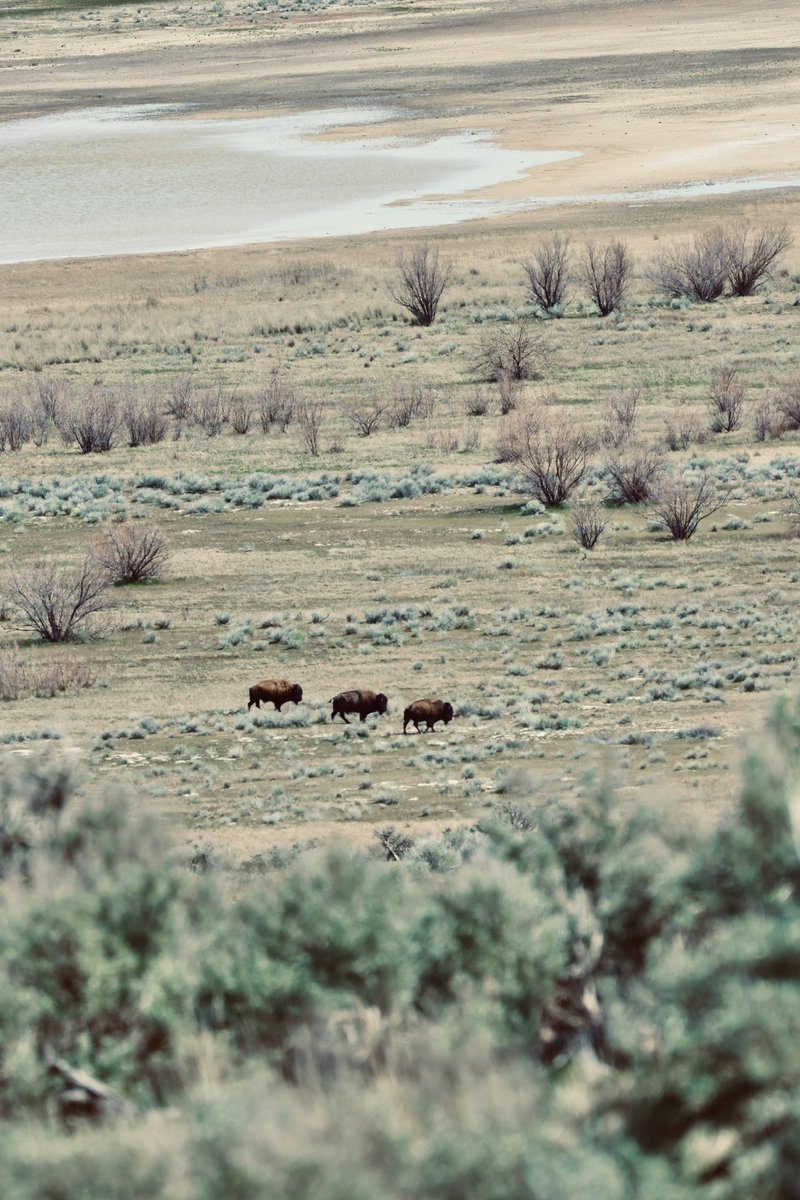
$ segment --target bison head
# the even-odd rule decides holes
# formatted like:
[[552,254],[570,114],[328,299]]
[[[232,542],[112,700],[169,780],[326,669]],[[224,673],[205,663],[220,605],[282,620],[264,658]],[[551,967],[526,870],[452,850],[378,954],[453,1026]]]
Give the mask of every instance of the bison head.
[[443,705],[442,716],[445,724],[449,723],[453,719],[454,713],[453,706],[448,702]]
[[377,704],[377,712],[382,715],[387,712],[388,704],[388,700],[385,694],[379,693],[376,698]]
[[303,694],[302,687],[298,684],[294,684],[291,690],[290,699],[297,705],[303,698]]

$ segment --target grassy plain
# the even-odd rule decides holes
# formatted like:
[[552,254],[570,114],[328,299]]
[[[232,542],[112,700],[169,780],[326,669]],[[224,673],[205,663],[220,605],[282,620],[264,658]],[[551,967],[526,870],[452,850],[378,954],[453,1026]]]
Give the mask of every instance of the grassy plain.
[[[797,662],[799,553],[782,510],[800,469],[798,434],[756,443],[751,410],[798,375],[798,251],[789,252],[778,276],[755,297],[696,305],[664,303],[643,272],[663,244],[717,224],[785,222],[800,236],[793,190],[642,204],[580,202],[590,193],[789,169],[794,146],[791,7],[776,1],[759,9],[710,3],[482,5],[276,7],[173,5],[7,15],[0,112],[7,117],[94,103],[182,100],[225,111],[321,106],[355,96],[407,105],[420,128],[497,127],[506,143],[585,150],[570,178],[563,163],[536,173],[537,192],[575,195],[575,202],[437,231],[437,243],[455,269],[433,328],[413,329],[388,294],[396,255],[419,235],[397,234],[116,260],[92,260],[0,266],[0,403],[27,394],[44,375],[85,391],[96,381],[165,401],[175,380],[188,375],[196,389],[257,390],[280,362],[298,396],[324,402],[321,455],[311,459],[296,431],[208,436],[195,426],[158,445],[84,457],[56,440],[4,456],[0,563],[19,568],[42,554],[75,561],[115,515],[156,516],[175,552],[163,583],[119,590],[115,622],[104,638],[69,650],[91,664],[97,682],[76,696],[4,702],[0,716],[10,753],[25,752],[41,734],[57,733],[82,754],[90,777],[119,776],[192,838],[247,861],[338,832],[358,843],[390,824],[419,838],[524,798],[580,792],[588,774],[613,779],[621,802],[670,795],[693,821],[713,821],[731,797],[731,770],[773,696],[791,687]],[[685,545],[649,530],[650,512],[616,508],[598,549],[587,555],[568,536],[569,514],[526,511],[511,470],[495,460],[502,423],[495,386],[477,381],[471,368],[482,338],[525,312],[524,259],[541,233],[555,229],[581,242],[624,235],[637,259],[637,279],[622,316],[600,320],[577,289],[564,319],[543,326],[553,357],[544,379],[523,384],[522,405],[544,398],[588,425],[597,424],[609,400],[630,386],[642,388],[641,435],[663,439],[665,420],[707,422],[709,382],[721,364],[734,362],[748,388],[744,427],[669,456],[672,468],[706,461],[733,490],[728,504]],[[389,402],[416,384],[435,398],[431,411],[405,427],[358,438],[346,414],[353,400]],[[363,728],[329,724],[329,697],[358,685],[387,692],[391,712]],[[279,674],[301,681],[307,701],[280,714],[245,712],[248,685]],[[402,736],[403,705],[426,694],[451,699],[456,720],[430,737]],[[26,638],[8,608],[0,644]],[[479,388],[490,405],[485,416],[467,415]],[[599,461],[589,488],[602,495]]]

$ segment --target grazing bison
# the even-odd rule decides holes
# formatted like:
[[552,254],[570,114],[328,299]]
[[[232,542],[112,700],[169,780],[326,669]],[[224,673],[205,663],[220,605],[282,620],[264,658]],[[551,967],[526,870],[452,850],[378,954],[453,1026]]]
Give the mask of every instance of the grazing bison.
[[277,680],[265,680],[251,687],[249,693],[248,712],[253,704],[260,709],[262,701],[266,703],[273,702],[276,710],[280,711],[282,705],[290,701],[298,704],[303,698],[303,692],[300,685],[284,679]]
[[450,703],[435,699],[422,699],[411,704],[404,710],[404,722],[403,733],[407,734],[407,725],[412,722],[420,733],[419,724],[425,721],[428,731],[433,730],[436,722],[442,720],[446,725],[453,718],[454,710]]
[[388,702],[387,697],[382,693],[378,693],[368,690],[353,690],[336,695],[332,701],[332,721],[338,714],[348,724],[347,713],[358,713],[362,722],[373,712],[382,715],[387,712]]

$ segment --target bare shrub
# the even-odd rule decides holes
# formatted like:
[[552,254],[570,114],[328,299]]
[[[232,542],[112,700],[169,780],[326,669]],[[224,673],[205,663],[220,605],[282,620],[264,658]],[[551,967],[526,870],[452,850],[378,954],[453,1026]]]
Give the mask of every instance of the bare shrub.
[[674,540],[687,540],[693,536],[702,520],[719,510],[727,502],[731,489],[720,489],[708,472],[704,471],[695,477],[674,476],[662,481],[655,498],[655,514],[661,523],[670,533]]
[[619,447],[634,438],[642,392],[637,388],[631,388],[611,398],[607,404],[601,428],[600,439],[604,446]]
[[259,419],[263,433],[268,434],[273,425],[279,426],[282,433],[286,431],[295,414],[295,396],[285,369],[280,363],[272,367],[267,385],[256,393],[256,403]]
[[140,582],[150,582],[160,577],[170,556],[167,539],[158,527],[148,524],[119,523],[111,525],[107,528],[95,551],[95,557],[105,571],[110,582],[116,585]]
[[730,363],[719,368],[712,382],[709,398],[710,418],[710,427],[713,432],[730,432],[739,429],[742,423],[745,393],[745,389],[738,377],[738,368]]
[[128,433],[128,442],[131,447],[160,443],[166,435],[167,423],[166,416],[154,398],[150,397],[142,401],[132,396],[128,396],[123,405],[122,419]]
[[194,414],[194,382],[191,376],[187,374],[183,374],[173,379],[170,386],[170,396],[167,408],[167,412],[180,424],[192,421]]
[[521,264],[528,280],[528,288],[531,300],[542,312],[550,316],[561,316],[566,305],[570,263],[569,239],[554,233],[551,237],[541,240],[534,249],[532,257]]
[[94,554],[89,554],[74,568],[67,568],[50,559],[38,559],[27,569],[11,572],[10,598],[22,612],[22,627],[31,629],[45,641],[57,643],[71,641],[81,636],[99,632],[95,619],[111,606],[108,574]]
[[602,505],[598,502],[593,500],[582,500],[571,513],[570,526],[572,537],[583,548],[587,550],[594,549],[603,533],[607,523]]
[[246,395],[240,395],[233,399],[230,410],[230,421],[232,429],[236,434],[245,435],[249,431],[253,415],[253,403],[250,397]]
[[775,397],[775,406],[782,417],[783,427],[787,430],[795,430],[800,429],[800,376],[799,376],[785,384]]
[[548,507],[557,507],[565,501],[585,477],[594,443],[592,435],[571,417],[543,409],[513,417],[503,434],[505,461],[516,463],[523,477],[525,490]]
[[800,493],[793,491],[788,493],[786,498],[787,502],[787,506],[784,512],[788,519],[795,535],[800,535]]
[[344,413],[346,417],[359,437],[368,437],[379,430],[385,411],[383,402],[376,396],[350,400],[345,406]]
[[110,451],[113,447],[122,422],[121,406],[118,397],[111,392],[95,387],[88,395],[73,398],[70,403],[62,405],[57,416],[57,425],[66,446],[76,441],[82,453],[102,453]]
[[531,321],[521,320],[510,326],[500,326],[482,333],[472,367],[473,373],[486,380],[495,382],[506,376],[514,380],[541,379],[553,360],[545,331],[534,327]]
[[501,373],[497,381],[498,388],[500,412],[504,416],[518,408],[521,396],[521,381],[505,373]]
[[432,388],[414,380],[409,384],[400,384],[396,388],[389,406],[389,423],[392,428],[405,428],[417,417],[431,417],[435,409],[436,401],[435,393]]
[[413,324],[426,327],[431,325],[435,319],[443,292],[449,281],[452,269],[450,263],[440,262],[439,249],[428,243],[423,243],[398,256],[396,267],[399,278],[389,288],[391,297],[411,314]]
[[665,444],[670,451],[678,451],[687,449],[691,444],[703,444],[707,439],[707,429],[695,415],[682,415],[676,422],[666,418],[664,428],[664,438]]
[[37,406],[51,423],[55,423],[61,402],[64,397],[65,388],[62,382],[52,377],[41,376],[36,379],[34,386],[34,399]]
[[220,384],[213,389],[202,392],[195,402],[194,415],[196,421],[201,427],[208,437],[214,437],[219,435],[230,418],[232,405],[235,399],[235,388],[230,394],[226,394],[224,387]]
[[639,446],[628,442],[624,447],[608,455],[604,463],[604,468],[610,480],[611,486],[609,498],[613,504],[639,504],[651,499],[664,469],[663,451],[657,446]]
[[663,251],[648,270],[648,276],[657,287],[667,295],[676,298],[685,297],[704,302],[714,301],[723,293],[728,277],[728,254],[726,236],[723,230],[717,228],[696,235],[692,244],[681,243]]
[[27,407],[31,428],[31,439],[38,448],[47,443],[65,395],[64,385],[53,377],[38,376],[34,383]]
[[490,405],[490,400],[483,389],[476,387],[470,394],[465,403],[465,411],[468,416],[479,417],[486,415],[489,411]]
[[753,434],[756,440],[761,442],[773,439],[778,439],[782,436],[785,426],[781,417],[779,417],[771,400],[768,398],[763,400],[754,407],[752,419]]
[[625,242],[615,241],[600,249],[591,241],[585,246],[581,269],[581,275],[590,297],[603,317],[620,308],[627,292],[633,267],[633,261]]
[[324,417],[324,406],[321,401],[305,399],[297,403],[295,411],[300,434],[301,442],[307,453],[313,457],[319,457],[320,438]]
[[0,408],[0,450],[19,451],[31,439],[32,429],[32,423],[27,407],[16,402]]
[[758,231],[751,231],[746,221],[726,233],[725,246],[727,277],[733,294],[737,296],[748,296],[753,294],[757,288],[769,275],[773,264],[792,244],[793,239],[785,225],[768,226]]
[[17,700],[25,696],[51,697],[61,693],[78,690],[91,686],[94,681],[94,677],[89,667],[83,661],[50,651],[46,659],[39,661],[22,654],[16,646],[0,648],[0,699],[7,701]]

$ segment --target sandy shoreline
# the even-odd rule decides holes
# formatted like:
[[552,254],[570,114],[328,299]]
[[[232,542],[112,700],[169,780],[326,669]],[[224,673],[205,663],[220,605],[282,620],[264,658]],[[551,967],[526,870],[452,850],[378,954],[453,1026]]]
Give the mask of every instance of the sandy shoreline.
[[[323,107],[358,100],[403,107],[410,118],[380,127],[380,134],[491,129],[505,147],[580,150],[583,158],[535,171],[536,194],[553,195],[637,190],[793,170],[800,159],[800,78],[793,70],[800,48],[796,8],[782,0],[770,0],[757,8],[715,0],[674,0],[666,4],[510,4],[500,13],[490,4],[434,5],[418,16],[381,17],[382,7],[332,9],[321,17],[222,30],[156,25],[154,12],[142,10],[155,27],[139,29],[123,17],[118,34],[83,27],[75,17],[26,18],[7,29],[0,66],[0,118],[92,106],[137,103],[187,103],[215,113],[275,112]],[[530,194],[529,178],[488,193],[514,199]]]

